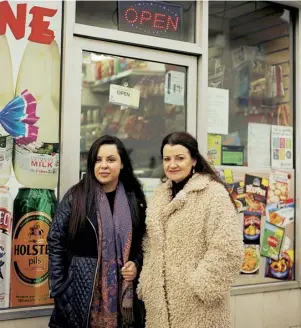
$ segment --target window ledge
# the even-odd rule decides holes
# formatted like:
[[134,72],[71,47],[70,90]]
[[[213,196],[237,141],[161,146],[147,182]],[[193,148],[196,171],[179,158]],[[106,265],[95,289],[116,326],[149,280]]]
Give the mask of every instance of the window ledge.
[[[264,284],[237,286],[233,287],[231,291],[231,296],[236,296],[241,295],[261,293],[277,291],[295,289],[300,289],[300,284],[296,281],[292,281],[290,282],[279,282]],[[43,306],[24,308],[17,308],[0,310],[0,321],[14,320],[18,319],[33,318],[37,317],[50,316],[53,310],[53,305],[49,305],[47,306]]]
[[37,317],[50,316],[53,310],[53,305],[48,305],[46,306],[41,306],[24,308],[20,308],[0,309],[0,321],[14,320],[19,319],[32,318]]
[[293,289],[300,289],[301,286],[300,286],[299,282],[295,281],[286,281],[288,282],[283,282],[267,283],[263,284],[245,285],[232,287],[231,294],[231,296],[235,296],[242,295],[260,293],[270,292],[277,291]]

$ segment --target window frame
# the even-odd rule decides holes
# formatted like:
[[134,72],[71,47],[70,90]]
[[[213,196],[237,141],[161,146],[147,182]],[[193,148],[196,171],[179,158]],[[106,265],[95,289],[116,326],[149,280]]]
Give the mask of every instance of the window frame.
[[[68,107],[64,108],[62,123],[62,129],[65,133],[62,137],[62,144],[65,145],[61,155],[61,164],[60,195],[64,195],[68,188],[79,181],[80,164],[79,160],[80,148],[80,139],[73,136],[80,136],[81,95],[82,57],[82,52],[93,52],[119,56],[124,57],[133,58],[183,66],[187,68],[186,78],[187,82],[186,89],[186,130],[196,136],[196,123],[197,119],[196,114],[197,101],[195,95],[197,91],[197,59],[193,56],[179,54],[138,47],[106,42],[107,41],[93,40],[74,37],[72,47],[72,71],[68,75],[72,75],[68,83],[68,89],[73,91],[67,95]],[[73,160],[72,166],[70,162],[71,157]]]

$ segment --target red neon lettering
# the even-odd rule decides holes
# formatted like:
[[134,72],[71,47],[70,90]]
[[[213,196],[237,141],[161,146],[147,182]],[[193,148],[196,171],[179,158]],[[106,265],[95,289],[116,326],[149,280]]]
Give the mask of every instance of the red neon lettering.
[[31,33],[29,37],[29,40],[35,42],[45,44],[50,44],[54,40],[55,36],[53,31],[49,29],[50,22],[48,21],[44,21],[44,17],[52,17],[56,14],[57,10],[55,9],[50,9],[36,6],[31,9],[29,13],[33,15],[32,21],[29,25],[31,28]]
[[[138,12],[132,7],[131,7],[127,9],[125,13],[125,17],[127,21],[128,22],[132,24],[136,22],[138,18]],[[133,19],[131,20],[128,16],[128,15],[130,11],[135,13],[135,19]]]
[[167,21],[167,25],[166,30],[168,30],[170,26],[172,27],[174,31],[176,31],[178,27],[179,17],[176,17],[175,22],[173,22],[171,17],[169,16],[168,15]]
[[1,2],[0,3],[0,35],[2,35],[6,34],[6,27],[9,26],[16,40],[18,40],[24,37],[25,33],[26,17],[26,11],[27,5],[25,4],[18,4],[17,7],[17,13],[16,18],[8,2],[7,1],[3,1]]
[[143,21],[146,21],[151,20],[152,16],[152,14],[148,11],[142,11],[140,21],[140,25],[144,24],[143,23]]
[[161,23],[165,23],[165,21],[161,19],[158,18],[158,16],[164,17],[165,19],[166,15],[164,14],[162,14],[156,13],[155,16],[153,27],[159,29],[164,29],[164,26],[158,25],[157,26],[157,22]]

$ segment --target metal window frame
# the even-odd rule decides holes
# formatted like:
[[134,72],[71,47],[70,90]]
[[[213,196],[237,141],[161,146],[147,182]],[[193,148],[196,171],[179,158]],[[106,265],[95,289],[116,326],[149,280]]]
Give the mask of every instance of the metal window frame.
[[[63,195],[70,186],[78,182],[79,178],[79,163],[80,145],[80,141],[78,137],[73,136],[80,136],[81,95],[82,55],[83,51],[89,51],[97,53],[110,54],[123,57],[134,58],[183,66],[187,67],[187,83],[186,130],[196,136],[196,97],[195,99],[197,80],[197,61],[195,57],[191,56],[150,49],[142,48],[134,46],[128,46],[111,42],[74,37],[72,44],[72,78],[68,82],[69,94],[64,96],[69,98],[64,100],[69,104],[64,109],[62,124],[62,129],[64,133],[62,137],[62,144],[66,146],[61,155],[61,174],[60,195]],[[70,161],[71,157],[75,159],[71,166]]]

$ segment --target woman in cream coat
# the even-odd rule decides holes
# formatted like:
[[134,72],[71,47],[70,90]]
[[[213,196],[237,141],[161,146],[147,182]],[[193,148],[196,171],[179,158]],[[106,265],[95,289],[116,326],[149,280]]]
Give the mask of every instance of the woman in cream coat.
[[145,301],[146,311],[146,328],[231,328],[229,303],[231,286],[238,275],[243,252],[242,235],[233,201],[225,187],[218,179],[215,173],[199,152],[197,142],[190,134],[183,132],[177,132],[166,136],[162,143],[161,152],[166,180],[155,191],[147,210],[147,234],[144,240],[144,262],[138,286],[138,297]]

